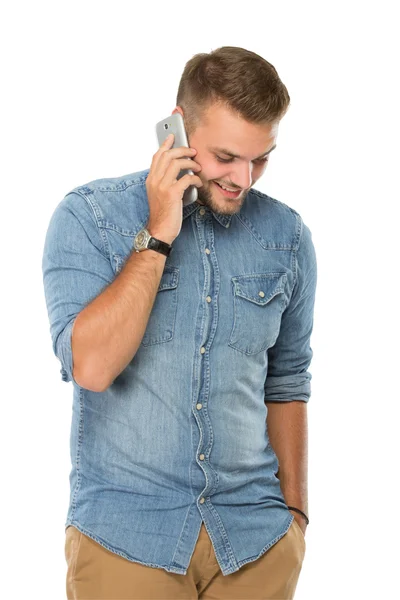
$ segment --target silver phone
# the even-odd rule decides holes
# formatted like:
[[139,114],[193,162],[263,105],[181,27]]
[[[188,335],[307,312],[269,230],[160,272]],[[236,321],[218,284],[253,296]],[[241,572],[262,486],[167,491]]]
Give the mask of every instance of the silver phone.
[[[183,119],[181,114],[178,112],[172,114],[168,117],[160,121],[156,125],[156,134],[159,147],[162,145],[166,138],[170,133],[174,133],[174,144],[170,147],[173,148],[184,146],[189,147],[189,145]],[[197,187],[195,185],[191,185],[184,191],[183,200],[183,205],[185,206],[197,201],[198,197]],[[182,169],[177,177],[178,180],[187,173],[193,176],[194,172],[190,169]]]

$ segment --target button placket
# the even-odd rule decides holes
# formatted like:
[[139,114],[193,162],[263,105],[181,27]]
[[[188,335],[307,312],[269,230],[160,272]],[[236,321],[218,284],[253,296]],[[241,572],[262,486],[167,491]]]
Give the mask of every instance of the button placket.
[[[203,452],[197,455],[197,461],[205,461],[206,456]],[[198,212],[199,215],[207,217],[207,209],[201,208]],[[212,295],[206,295],[205,300],[211,307],[212,299]],[[201,355],[204,355],[206,352],[206,345],[200,348]],[[203,406],[199,401],[196,405],[196,410],[201,410]],[[201,497],[198,503],[202,504],[206,501],[206,497]],[[207,255],[211,254],[210,248],[205,248],[204,250]],[[203,447],[202,450],[206,450]]]

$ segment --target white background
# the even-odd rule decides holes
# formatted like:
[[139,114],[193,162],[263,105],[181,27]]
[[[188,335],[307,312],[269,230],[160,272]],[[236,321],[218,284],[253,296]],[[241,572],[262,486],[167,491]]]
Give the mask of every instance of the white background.
[[398,316],[399,90],[399,50],[395,2],[194,2],[156,3],[83,1],[77,2],[16,2],[1,9],[1,144],[2,148],[1,233],[3,272],[1,303],[3,353],[1,383],[2,531],[3,569],[1,588],[4,599],[65,599],[64,525],[69,501],[69,440],[73,385],[61,382],[60,363],[52,352],[41,270],[44,239],[51,213],[69,190],[97,178],[118,176],[148,168],[157,149],[154,124],[174,110],[177,88],[185,64],[194,54],[226,45],[242,46],[261,55],[274,65],[291,95],[291,107],[281,123],[277,143],[265,174],[255,187],[295,208],[312,231],[318,262],[318,280],[313,337],[312,394],[309,404],[309,524],[306,534],[306,552],[295,600],[386,599],[398,598],[399,498],[396,491],[399,474],[398,428],[399,322]]

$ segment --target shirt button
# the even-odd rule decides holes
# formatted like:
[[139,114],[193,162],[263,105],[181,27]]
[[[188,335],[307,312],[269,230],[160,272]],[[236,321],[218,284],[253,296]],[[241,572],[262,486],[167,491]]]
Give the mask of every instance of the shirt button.
[[208,295],[206,299],[208,303],[210,303],[212,299],[211,299],[210,295],[209,297]]
[[199,411],[202,407],[202,404],[201,403],[197,403],[196,406],[196,407]]
[[206,254],[210,254],[210,251],[207,247],[205,250]]
[[200,354],[204,354],[206,351],[205,347],[202,347],[200,351],[202,353]]
[[200,500],[200,502],[202,505],[205,501],[205,499],[203,496]]
[[205,456],[206,455],[202,454],[199,456],[200,460],[204,460]]
[[199,212],[201,214],[199,215],[204,215],[205,213],[205,209],[203,208],[201,208]]
[[259,294],[260,297],[264,297],[265,295],[266,294],[262,291],[260,291]]

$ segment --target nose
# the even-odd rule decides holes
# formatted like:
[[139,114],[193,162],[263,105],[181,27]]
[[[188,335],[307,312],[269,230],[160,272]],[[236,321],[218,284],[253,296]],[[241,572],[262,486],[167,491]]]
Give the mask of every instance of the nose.
[[232,172],[230,179],[232,184],[242,189],[246,189],[251,187],[252,183],[252,175],[253,165],[252,163],[248,164],[245,163],[241,164],[237,163]]

